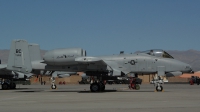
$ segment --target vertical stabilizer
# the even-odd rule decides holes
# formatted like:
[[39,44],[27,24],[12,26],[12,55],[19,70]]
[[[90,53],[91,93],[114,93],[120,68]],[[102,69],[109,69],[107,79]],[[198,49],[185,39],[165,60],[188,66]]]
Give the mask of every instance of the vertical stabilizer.
[[29,52],[31,60],[32,61],[42,60],[42,59],[40,51],[40,46],[37,44],[29,44]]
[[9,70],[21,72],[26,73],[30,73],[32,70],[31,62],[29,52],[28,42],[24,40],[13,40],[11,44],[11,45],[8,61],[7,69]]

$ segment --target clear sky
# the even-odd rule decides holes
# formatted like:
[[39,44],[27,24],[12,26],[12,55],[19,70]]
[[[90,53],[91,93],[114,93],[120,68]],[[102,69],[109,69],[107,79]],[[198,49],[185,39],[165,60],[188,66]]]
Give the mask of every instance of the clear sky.
[[11,40],[16,39],[24,39],[31,43],[36,43],[40,44],[41,49],[49,50],[57,48],[80,47],[86,50],[88,54],[93,56],[95,55],[118,54],[122,49],[126,53],[157,48],[155,49],[174,50],[190,50],[188,49],[200,50],[200,0],[0,0],[0,49],[9,49],[10,47]]

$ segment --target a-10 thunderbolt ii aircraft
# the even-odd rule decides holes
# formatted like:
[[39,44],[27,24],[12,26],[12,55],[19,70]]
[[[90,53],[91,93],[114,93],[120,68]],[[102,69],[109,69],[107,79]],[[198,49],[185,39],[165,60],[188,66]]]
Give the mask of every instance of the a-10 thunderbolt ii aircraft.
[[[98,80],[94,82],[90,85],[90,89],[92,92],[101,91],[105,90],[105,86],[101,79],[104,76],[116,77],[119,76],[127,76],[127,74],[133,74],[132,77],[137,77],[138,74],[156,74],[159,76],[175,76],[180,75],[183,73],[191,73],[192,71],[191,66],[175,59],[165,51],[161,50],[152,50],[131,54],[126,54],[122,53],[117,55],[103,56],[94,57],[86,56],[86,51],[80,48],[75,48],[57,49],[46,52],[42,60],[31,61],[29,54],[28,43],[23,40],[13,40],[11,46],[9,57],[9,61],[8,62],[10,66],[7,67],[8,69],[25,73],[30,72],[34,73],[36,71],[41,71],[39,70],[48,71],[52,71],[81,72],[85,72],[86,75],[91,76],[97,76]],[[163,88],[160,83],[157,83],[156,90],[161,92]],[[53,84],[52,89],[56,87]]]

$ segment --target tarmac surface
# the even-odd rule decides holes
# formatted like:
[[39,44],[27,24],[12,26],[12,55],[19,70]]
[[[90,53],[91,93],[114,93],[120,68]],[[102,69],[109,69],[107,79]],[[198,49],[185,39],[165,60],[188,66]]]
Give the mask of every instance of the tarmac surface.
[[93,93],[89,91],[89,85],[58,85],[58,89],[54,90],[50,90],[50,85],[17,85],[17,90],[0,90],[0,106],[1,112],[80,112],[78,111],[85,112],[130,112],[134,111],[139,112],[183,112],[196,111],[196,112],[200,110],[200,86],[196,85],[182,84],[163,84],[164,92],[155,92],[155,87],[151,84],[146,84],[142,85],[140,90],[129,90],[127,85],[106,85],[106,92],[101,92]]

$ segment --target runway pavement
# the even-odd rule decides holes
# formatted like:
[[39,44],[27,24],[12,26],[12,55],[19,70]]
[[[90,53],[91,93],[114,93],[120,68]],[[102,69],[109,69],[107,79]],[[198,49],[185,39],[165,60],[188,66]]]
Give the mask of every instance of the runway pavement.
[[154,92],[155,88],[152,84],[145,84],[141,86],[141,90],[129,90],[126,85],[106,85],[106,91],[104,92],[93,93],[89,91],[89,85],[58,85],[58,89],[54,90],[50,90],[50,85],[17,85],[17,90],[0,90],[0,106],[1,112],[80,112],[78,111],[85,112],[134,112],[132,111],[141,112],[180,112],[199,111],[200,107],[200,86],[196,85],[182,84],[167,84],[163,85],[164,88],[164,92]]

